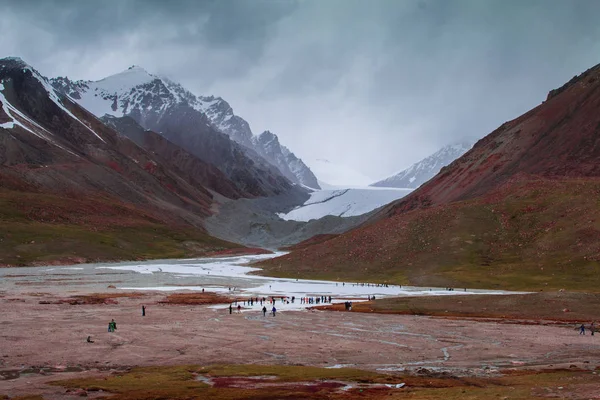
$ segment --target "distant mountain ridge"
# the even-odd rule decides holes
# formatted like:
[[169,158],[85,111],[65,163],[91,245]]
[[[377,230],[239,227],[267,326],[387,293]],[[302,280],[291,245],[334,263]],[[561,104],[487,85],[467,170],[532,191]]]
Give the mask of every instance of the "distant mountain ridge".
[[264,164],[264,159],[292,182],[313,188],[319,188],[317,179],[307,166],[288,149],[279,144],[277,136],[268,131],[258,136],[254,135],[247,121],[234,114],[232,107],[220,97],[208,96],[196,96],[179,84],[169,79],[150,74],[141,67],[133,66],[122,72],[97,81],[73,81],[62,76],[51,80],[54,87],[74,99],[98,117],[108,114],[117,117],[130,116],[147,129],[157,130],[160,125],[156,119],[163,119],[171,110],[186,106],[204,116],[209,124],[217,130],[229,136],[232,140],[250,150],[247,155],[259,164]]
[[470,141],[461,142],[445,146],[433,154],[414,164],[408,168],[383,180],[374,183],[369,186],[377,187],[413,188],[417,188],[435,176],[441,169],[460,157],[473,147],[474,142]]

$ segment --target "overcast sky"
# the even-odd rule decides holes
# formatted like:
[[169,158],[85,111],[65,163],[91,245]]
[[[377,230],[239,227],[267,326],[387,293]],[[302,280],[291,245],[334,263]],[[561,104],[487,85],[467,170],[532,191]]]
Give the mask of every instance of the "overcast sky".
[[544,100],[548,91],[559,86],[600,61],[600,0],[296,0],[263,1],[259,0],[170,1],[152,0],[63,1],[1,0],[0,5],[0,56],[19,56],[47,76],[67,76],[78,79],[99,79],[137,64],[154,73],[167,75],[197,94],[221,96],[231,104],[237,114],[248,120],[255,134],[268,128],[309,165],[315,158],[349,166],[374,181],[406,167],[445,145],[466,138],[481,138],[505,121],[512,119]]

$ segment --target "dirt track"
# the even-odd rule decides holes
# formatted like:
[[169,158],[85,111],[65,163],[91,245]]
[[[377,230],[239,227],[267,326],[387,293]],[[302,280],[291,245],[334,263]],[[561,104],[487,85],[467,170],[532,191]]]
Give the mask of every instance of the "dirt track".
[[[266,317],[253,312],[229,315],[225,308],[218,310],[203,306],[158,304],[165,295],[150,294],[141,298],[117,298],[118,304],[71,305],[67,304],[39,304],[59,300],[55,295],[31,295],[26,289],[17,296],[12,291],[0,299],[2,331],[0,335],[0,369],[3,375],[2,391],[12,395],[29,391],[32,387],[47,388],[42,382],[58,379],[51,370],[74,370],[59,376],[78,376],[100,369],[117,369],[124,366],[229,363],[290,364],[324,366],[349,366],[378,371],[427,368],[459,375],[489,375],[505,368],[539,368],[575,365],[593,369],[599,364],[600,336],[579,336],[572,327],[501,324],[416,316],[380,315],[346,312],[308,311],[289,311]],[[107,333],[107,325],[113,317],[119,326],[115,333]],[[141,317],[141,303],[147,306],[147,317]],[[39,376],[38,371],[45,368],[52,374]],[[18,379],[19,372],[34,367],[30,374],[22,374]],[[96,343],[85,343],[89,334]]]

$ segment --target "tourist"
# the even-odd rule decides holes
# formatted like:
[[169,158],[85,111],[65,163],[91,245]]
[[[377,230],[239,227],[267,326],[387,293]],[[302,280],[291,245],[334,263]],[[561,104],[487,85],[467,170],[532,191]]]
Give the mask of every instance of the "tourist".
[[240,313],[241,313],[241,305],[238,304],[237,308],[237,312]]
[[276,310],[277,311],[275,306],[273,306],[272,310],[272,314],[274,318],[276,314]]
[[108,332],[114,332],[117,328],[116,322],[113,318],[110,323],[109,321],[108,328]]
[[232,304],[230,304],[229,309],[229,314],[232,314],[233,309]]
[[580,328],[579,326],[580,333],[578,334],[582,335],[585,335],[585,328],[584,324],[581,324]]
[[594,334],[594,329],[595,331],[594,323],[593,321],[590,325],[590,330],[592,337]]
[[146,309],[144,305],[142,305],[142,316],[145,316],[145,313]]
[[266,306],[263,306],[262,310],[263,314],[263,317],[266,317],[266,314],[267,310]]

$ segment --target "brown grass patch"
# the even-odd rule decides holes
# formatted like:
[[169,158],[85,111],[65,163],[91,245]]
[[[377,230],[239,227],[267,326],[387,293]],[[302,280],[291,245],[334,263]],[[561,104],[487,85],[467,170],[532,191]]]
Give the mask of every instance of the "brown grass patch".
[[158,303],[168,304],[187,305],[199,305],[218,304],[231,303],[233,299],[216,293],[210,292],[196,292],[192,293],[177,293],[169,295],[163,300]]
[[97,293],[86,295],[77,295],[51,302],[47,301],[40,301],[39,304],[60,304],[83,305],[112,304],[118,304],[118,301],[114,300],[117,298],[137,298],[144,297],[145,293],[133,292],[126,292],[124,293]]

